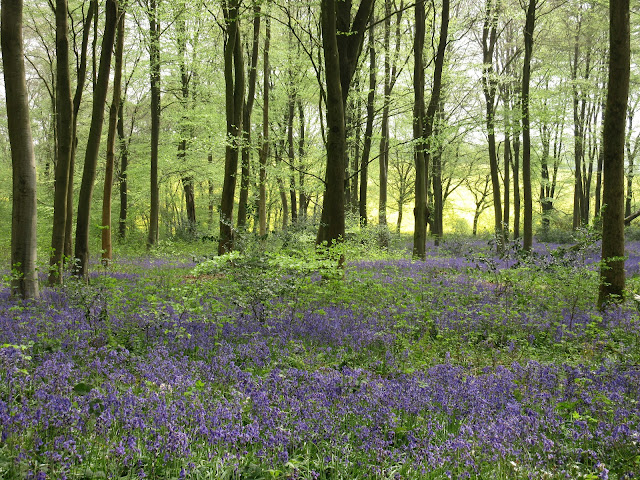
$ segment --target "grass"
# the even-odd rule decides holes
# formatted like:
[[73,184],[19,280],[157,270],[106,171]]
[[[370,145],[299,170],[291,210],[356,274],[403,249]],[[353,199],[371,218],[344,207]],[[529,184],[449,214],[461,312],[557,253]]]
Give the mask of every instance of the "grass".
[[[69,278],[63,288],[45,289],[39,302],[23,303],[10,299],[6,283],[1,290],[0,312],[0,478],[311,479],[414,479],[637,478],[640,471],[640,322],[634,306],[626,303],[603,313],[594,309],[597,286],[597,244],[586,242],[573,251],[539,243],[531,257],[514,250],[498,258],[485,240],[453,239],[429,250],[427,261],[412,261],[401,241],[390,252],[374,249],[375,238],[359,238],[345,245],[348,264],[339,272],[315,255],[308,242],[293,235],[266,245],[248,243],[242,255],[196,263],[184,250],[166,243],[163,255],[117,258],[109,268],[97,267],[88,286]],[[640,249],[631,241],[628,262],[630,290],[639,287],[635,273]]]

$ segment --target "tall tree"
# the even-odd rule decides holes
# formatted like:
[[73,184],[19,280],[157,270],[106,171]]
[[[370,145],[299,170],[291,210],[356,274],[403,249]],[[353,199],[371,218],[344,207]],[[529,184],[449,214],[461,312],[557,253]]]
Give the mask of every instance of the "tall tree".
[[[178,56],[179,58],[180,82],[180,101],[182,113],[182,120],[180,128],[180,133],[181,137],[178,143],[178,150],[177,157],[183,164],[186,159],[188,143],[191,128],[188,124],[188,113],[190,96],[196,97],[195,88],[192,88],[191,81],[194,73],[189,71],[186,58],[187,48],[186,3],[182,2],[179,6],[179,11],[176,15]],[[195,236],[197,223],[195,201],[195,188],[193,175],[189,172],[182,175],[182,181],[187,217],[187,232],[189,236],[193,238]]]
[[424,1],[418,1],[415,6],[415,15],[414,64],[413,86],[414,90],[413,125],[413,135],[415,147],[414,155],[416,176],[415,181],[415,203],[414,212],[415,222],[413,244],[413,256],[420,259],[426,259],[426,229],[428,212],[427,207],[425,144],[423,122],[425,115],[424,90],[424,69],[423,54],[425,38],[425,18],[426,18]]
[[[87,61],[89,38],[92,28],[92,21],[97,20],[98,0],[91,0],[83,22],[83,32],[80,51],[75,53],[78,59],[76,71],[76,87],[73,98],[72,137],[72,144],[71,157],[69,167],[69,177],[67,183],[67,197],[66,202],[67,208],[64,239],[64,256],[70,259],[73,255],[73,224],[74,202],[74,183],[75,161],[78,146],[77,131],[78,118],[87,75]],[[95,35],[95,21],[94,23],[94,37]]]
[[95,180],[104,115],[112,55],[116,29],[118,4],[116,0],[107,0],[106,7],[106,20],[102,40],[99,68],[96,84],[93,95],[92,117],[85,155],[82,179],[79,195],[76,229],[76,238],[74,254],[75,260],[74,270],[76,275],[88,278],[90,209]]
[[[395,29],[395,44],[393,54],[391,50],[391,33],[392,5],[391,0],[385,0],[384,35],[383,47],[384,51],[384,101],[381,120],[381,134],[379,150],[379,209],[378,220],[381,227],[386,231],[387,219],[387,201],[388,195],[387,190],[389,162],[389,132],[391,97],[392,92],[398,77],[398,58],[401,42],[401,24],[403,8],[402,0],[396,14]],[[387,246],[388,238],[387,232],[382,232],[381,239],[382,246]]]
[[263,120],[262,143],[259,156],[259,195],[258,204],[259,236],[264,237],[267,233],[267,211],[266,168],[269,151],[269,112],[270,72],[269,57],[271,30],[270,25],[270,19],[267,15],[265,29],[265,41],[263,57]]
[[624,293],[625,283],[624,257],[625,253],[624,238],[624,158],[626,113],[629,91],[630,65],[630,17],[629,0],[611,0],[609,18],[610,49],[608,87],[603,133],[603,180],[602,244],[599,295],[598,306],[603,309],[608,302],[621,299]]
[[247,98],[243,105],[242,136],[241,176],[237,225],[239,230],[245,227],[247,219],[247,207],[249,195],[251,148],[251,118],[255,96],[257,77],[257,64],[258,62],[261,8],[260,4],[256,2],[253,8],[253,36],[249,67]]
[[361,159],[360,170],[359,209],[360,224],[364,226],[367,226],[367,202],[368,168],[373,132],[373,124],[375,113],[374,108],[376,84],[376,55],[374,31],[374,20],[372,16],[369,29],[369,86],[366,105],[367,117],[363,150]]
[[344,236],[345,226],[344,184],[347,152],[346,152],[345,110],[350,86],[362,48],[367,24],[371,15],[375,0],[362,0],[352,21],[352,0],[339,1],[331,0],[322,0],[321,8],[322,39],[325,58],[325,67],[327,98],[327,164],[325,176],[325,187],[321,219],[316,241],[319,245],[326,242],[329,246]]
[[244,69],[240,28],[240,0],[231,0],[224,2],[223,7],[225,19],[226,31],[224,50],[225,102],[226,108],[227,142],[225,153],[225,167],[220,212],[220,235],[218,249],[218,254],[221,255],[233,249],[233,211],[240,144],[242,132],[242,114],[244,99]]
[[529,0],[526,16],[524,31],[524,40],[525,46],[522,81],[522,121],[523,149],[522,172],[524,196],[523,241],[523,249],[527,252],[531,252],[533,235],[532,226],[532,216],[533,212],[532,201],[531,168],[531,150],[529,100],[531,69],[531,61],[534,39],[533,35],[535,25],[537,0]]
[[499,171],[497,156],[495,132],[495,111],[497,82],[495,77],[494,54],[498,35],[497,28],[499,5],[499,0],[486,0],[482,39],[483,63],[483,71],[482,80],[486,111],[486,124],[488,139],[489,158],[491,182],[493,191],[494,225],[498,249],[503,250],[506,240],[502,216]]
[[[443,234],[443,202],[442,179],[442,165],[440,152],[431,153],[434,148],[435,123],[437,115],[441,108],[442,75],[444,66],[445,53],[447,45],[448,36],[449,14],[449,0],[443,0],[442,5],[440,35],[435,61],[431,95],[429,104],[427,108],[425,122],[424,126],[425,130],[425,138],[427,142],[427,148],[425,158],[426,169],[428,170],[429,158],[433,157],[433,183],[434,205],[433,213],[434,215],[432,232],[436,238],[436,244],[438,244],[440,238]],[[425,181],[428,181],[428,172],[425,172]]]
[[115,59],[112,101],[109,111],[105,174],[103,193],[102,218],[102,228],[101,232],[102,248],[102,256],[103,262],[108,262],[112,257],[112,225],[111,218],[112,194],[115,158],[115,152],[118,117],[118,112],[121,106],[121,95],[125,23],[125,10],[123,6],[118,13],[117,36],[115,51]]
[[53,221],[49,279],[50,284],[62,283],[62,275],[67,209],[67,195],[73,143],[73,103],[71,95],[71,88],[69,66],[68,9],[67,0],[57,0],[56,5],[56,116],[57,145],[55,176],[54,212]]
[[23,16],[23,0],[2,0],[0,25],[1,44],[6,100],[8,128],[12,162],[13,184],[11,244],[12,292],[24,298],[37,298],[39,294],[38,279],[36,269],[37,258],[36,237],[37,213],[36,166],[30,122],[29,105],[24,62],[24,53],[22,20]]
[[147,242],[147,246],[151,247],[157,244],[159,229],[159,197],[158,174],[158,155],[160,128],[161,100],[160,83],[161,79],[160,68],[160,24],[158,18],[158,0],[149,0],[147,13],[149,24],[150,85],[151,97],[151,140],[150,167],[150,204],[149,227]]

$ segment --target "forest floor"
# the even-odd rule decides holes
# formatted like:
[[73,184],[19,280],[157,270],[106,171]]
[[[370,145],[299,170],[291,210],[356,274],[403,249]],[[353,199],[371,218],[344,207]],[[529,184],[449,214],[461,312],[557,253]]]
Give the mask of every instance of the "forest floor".
[[[640,477],[640,319],[632,299],[602,313],[595,308],[599,251],[597,242],[584,242],[574,247],[536,243],[533,256],[525,256],[516,249],[498,257],[488,242],[456,238],[429,249],[427,261],[412,261],[407,250],[383,251],[359,242],[347,245],[345,270],[333,269],[332,257],[318,258],[309,245],[289,241],[201,262],[171,255],[118,258],[107,268],[96,265],[88,285],[68,277],[63,288],[43,288],[41,300],[25,303],[10,298],[6,279],[0,292],[0,478],[72,479],[328,479],[631,479]],[[629,292],[639,290],[640,243],[629,242],[627,265]]]

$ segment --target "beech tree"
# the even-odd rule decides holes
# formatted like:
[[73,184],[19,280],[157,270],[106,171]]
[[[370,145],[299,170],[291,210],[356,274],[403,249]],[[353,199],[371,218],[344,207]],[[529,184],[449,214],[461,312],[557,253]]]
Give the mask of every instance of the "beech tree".
[[331,245],[345,235],[345,209],[344,188],[346,161],[346,148],[345,109],[351,83],[363,45],[365,31],[373,9],[374,0],[362,0],[351,23],[352,1],[322,0],[321,7],[322,41],[324,50],[327,100],[326,110],[327,132],[327,161],[322,212],[316,243]]
[[624,257],[625,253],[624,238],[624,168],[625,128],[629,90],[630,68],[630,17],[629,0],[611,0],[609,18],[610,51],[609,64],[608,87],[603,133],[603,176],[602,244],[599,294],[597,303],[602,310],[609,302],[622,299],[624,294],[625,282]]
[[62,283],[63,256],[64,252],[69,179],[74,138],[74,111],[71,90],[69,67],[68,8],[67,0],[57,0],[55,13],[56,21],[56,125],[57,139],[55,175],[54,213],[53,220],[49,280],[49,284]]
[[118,4],[116,0],[107,0],[106,7],[106,20],[102,40],[99,69],[95,88],[93,94],[93,101],[91,123],[85,155],[81,187],[79,193],[74,256],[75,260],[74,271],[76,275],[88,278],[90,212],[102,131],[113,47],[115,38],[118,10]]
[[24,51],[22,27],[23,7],[23,0],[2,0],[1,5],[0,29],[9,139],[11,148],[12,170],[13,175],[12,184],[13,188],[11,238],[11,256],[12,282],[11,287],[14,294],[26,299],[39,297],[39,288],[36,267],[37,260],[36,237],[37,215],[36,166],[30,121],[28,96],[24,60]]

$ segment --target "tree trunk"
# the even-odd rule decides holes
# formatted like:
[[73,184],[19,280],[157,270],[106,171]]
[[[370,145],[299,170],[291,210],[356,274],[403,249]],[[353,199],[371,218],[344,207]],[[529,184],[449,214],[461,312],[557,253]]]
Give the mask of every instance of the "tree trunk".
[[90,211],[100,145],[106,99],[107,95],[111,61],[116,29],[118,4],[116,0],[107,0],[106,7],[106,17],[105,28],[103,33],[98,75],[93,97],[92,117],[86,150],[82,179],[78,202],[78,210],[76,228],[75,257],[74,273],[88,280],[89,245]]
[[265,41],[263,63],[263,122],[262,145],[259,157],[260,164],[259,177],[259,204],[258,208],[259,224],[259,234],[262,238],[266,237],[268,224],[267,219],[266,190],[266,168],[269,151],[269,142],[268,138],[269,130],[269,96],[270,88],[269,61],[270,39],[271,34],[270,25],[270,19],[267,15],[265,29]]
[[360,225],[367,226],[367,198],[368,176],[368,166],[372,141],[375,101],[376,79],[376,56],[374,32],[374,20],[372,19],[369,29],[369,62],[370,66],[369,73],[369,85],[366,110],[367,112],[367,117],[363,150],[361,160],[360,174],[359,209]]
[[150,207],[149,228],[147,242],[147,248],[151,248],[157,244],[159,233],[159,197],[158,174],[158,157],[160,126],[160,116],[161,112],[160,83],[161,79],[160,68],[160,25],[158,19],[157,9],[159,0],[150,0],[150,7],[148,12],[150,43],[149,47],[150,63],[151,116],[151,142],[150,165]]
[[55,106],[56,116],[55,120],[57,137],[56,144],[56,155],[54,209],[50,263],[50,268],[48,281],[50,285],[62,284],[63,279],[62,275],[67,209],[67,196],[73,140],[73,104],[71,93],[69,66],[68,10],[67,0],[56,0],[56,95]]
[[608,88],[603,134],[604,167],[603,204],[605,205],[602,216],[602,245],[599,295],[598,305],[602,310],[610,301],[618,301],[623,298],[625,283],[624,258],[625,254],[624,237],[624,165],[625,125],[629,88],[630,66],[630,43],[629,0],[610,0],[610,50]]
[[531,60],[533,44],[533,35],[535,23],[536,9],[536,4],[537,0],[529,0],[524,31],[525,50],[523,66],[522,89],[522,123],[523,145],[523,159],[522,166],[524,197],[523,248],[525,252],[530,252],[532,247],[533,234],[532,227],[532,217],[533,213],[532,200],[531,169],[531,149],[530,130],[529,97],[531,69]]
[[22,28],[23,4],[22,0],[1,0],[1,45],[6,98],[7,120],[12,162],[12,196],[11,259],[12,282],[11,287],[12,293],[26,299],[39,298],[39,289],[37,273],[37,247],[36,243],[37,231],[37,196],[36,187],[37,181],[36,166],[29,114],[29,105],[24,63],[24,52]]
[[233,212],[240,143],[242,128],[242,112],[244,100],[244,70],[239,19],[240,0],[232,0],[228,5],[225,1],[224,9],[227,32],[224,50],[226,121],[227,125],[227,145],[225,151],[225,168],[220,213],[220,236],[218,248],[218,254],[220,255],[233,250]]
[[327,101],[326,111],[327,133],[327,164],[325,178],[325,188],[320,225],[316,240],[319,245],[325,243],[329,246],[345,235],[344,186],[346,147],[344,107],[344,96],[340,79],[340,65],[337,38],[336,17],[336,0],[321,0],[321,10],[322,37],[325,61]]
[[124,103],[121,98],[121,103],[118,109],[118,115],[117,130],[120,147],[120,165],[119,182],[120,186],[119,190],[120,194],[119,232],[119,238],[124,239],[126,235],[126,226],[128,206],[128,185],[127,181],[128,169],[128,158],[129,154],[128,149],[128,143],[125,137],[124,130],[124,112],[123,114]]
[[319,245],[325,243],[329,246],[345,236],[344,184],[347,153],[346,148],[345,123],[345,108],[350,85],[363,44],[365,30],[373,8],[374,0],[362,0],[351,24],[351,2],[337,2],[333,0],[322,0],[321,5],[322,31],[327,89],[327,165],[325,177],[325,188],[321,221],[316,240]]
[[115,159],[115,154],[116,134],[118,118],[118,113],[121,103],[122,63],[124,44],[124,25],[125,12],[123,8],[118,14],[117,39],[115,51],[115,64],[113,92],[113,97],[109,112],[107,146],[105,176],[103,194],[102,217],[102,229],[101,233],[102,247],[102,256],[103,262],[107,262],[112,259],[111,210],[111,201],[113,182],[113,175]]
[[631,216],[631,211],[633,196],[634,163],[636,150],[631,148],[631,134],[633,126],[633,112],[629,108],[628,118],[628,125],[626,141],[626,149],[628,164],[626,177],[627,182],[625,205],[625,217]]
[[415,221],[413,249],[413,257],[425,260],[426,256],[427,195],[426,189],[425,144],[423,122],[425,115],[424,92],[424,74],[423,55],[425,36],[425,7],[423,1],[418,1],[415,7],[414,67],[413,85],[414,89],[413,126],[413,133],[415,144],[415,204],[414,213]]
[[[187,139],[191,136],[191,131],[192,127],[188,126],[188,116],[190,92],[191,88],[190,81],[192,77],[188,70],[186,62],[187,47],[186,28],[186,20],[184,16],[186,10],[186,6],[183,1],[178,14],[177,25],[177,41],[181,87],[181,96],[180,101],[182,112],[182,120],[180,126],[180,130],[181,138],[178,144],[177,158],[183,165],[186,159],[188,143]],[[192,174],[189,172],[182,175],[182,181],[187,219],[186,232],[189,237],[193,239],[196,235],[197,223],[195,201],[195,192],[194,179]],[[194,101],[196,96],[194,87],[193,95]]]
[[[442,7],[442,13],[439,42],[435,60],[431,97],[426,113],[425,136],[427,143],[427,153],[425,159],[425,165],[428,166],[429,162],[428,158],[432,158],[431,147],[436,143],[433,138],[435,134],[435,125],[437,112],[441,109],[440,101],[442,86],[442,75],[448,35],[449,13],[449,0],[443,0]],[[433,155],[433,175],[432,175],[434,199],[434,219],[432,232],[436,239],[436,245],[439,245],[439,240],[443,234],[443,202],[442,179],[442,163],[441,152],[439,151]]]
[[295,181],[295,159],[293,135],[293,124],[295,113],[295,95],[292,90],[290,90],[288,99],[287,128],[287,154],[290,170],[289,192],[290,196],[291,216],[292,225],[296,223],[298,215],[297,208],[296,188]]
[[259,48],[259,38],[260,28],[261,8],[259,3],[255,3],[253,9],[253,36],[251,56],[249,68],[249,76],[247,97],[243,107],[243,112],[242,131],[243,143],[241,157],[241,177],[239,197],[237,226],[240,231],[246,227],[250,177],[251,141],[251,118],[255,96],[255,91],[257,75],[257,67]]
[[[302,101],[299,97],[297,103],[298,104],[299,122],[299,138],[298,149],[301,166],[305,155],[305,121],[304,110]],[[305,181],[304,168],[301,168],[299,172],[299,207],[298,212],[299,216],[302,220],[306,220],[307,216],[308,199],[304,189],[305,187]]]
[[497,38],[497,26],[498,6],[491,0],[486,0],[486,7],[482,38],[483,60],[483,90],[486,107],[486,121],[488,140],[489,157],[491,180],[493,191],[494,221],[497,247],[500,252],[504,249],[506,241],[503,225],[498,162],[497,158],[495,134],[495,110],[496,82],[494,75],[493,57]]
[[77,134],[77,120],[86,81],[87,63],[87,56],[92,20],[97,18],[98,4],[96,0],[91,0],[83,26],[83,35],[80,56],[80,61],[76,76],[77,83],[73,99],[73,115],[71,155],[69,167],[69,177],[67,183],[67,197],[66,202],[67,208],[64,239],[64,257],[70,259],[73,255],[73,229],[74,197],[74,182],[75,160],[78,145]]
[[520,185],[520,138],[519,133],[514,135],[514,145],[512,163],[513,186],[514,208],[514,220],[513,235],[514,241],[520,237],[521,202]]

